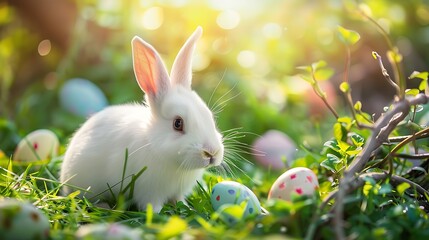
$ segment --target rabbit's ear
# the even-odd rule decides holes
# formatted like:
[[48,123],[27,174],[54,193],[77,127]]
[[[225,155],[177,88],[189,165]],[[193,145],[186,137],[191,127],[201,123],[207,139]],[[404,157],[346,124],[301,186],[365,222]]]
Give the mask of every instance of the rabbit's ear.
[[139,37],[135,36],[132,40],[132,44],[133,66],[135,75],[138,83],[140,87],[148,96],[150,101],[155,101],[167,92],[170,85],[169,77],[164,64],[156,50],[149,44],[144,41]]
[[193,53],[197,40],[201,37],[202,33],[202,27],[198,27],[194,32],[188,39],[179,52],[173,64],[171,72],[171,78],[172,84],[179,84],[185,87],[190,89],[192,80],[192,57]]

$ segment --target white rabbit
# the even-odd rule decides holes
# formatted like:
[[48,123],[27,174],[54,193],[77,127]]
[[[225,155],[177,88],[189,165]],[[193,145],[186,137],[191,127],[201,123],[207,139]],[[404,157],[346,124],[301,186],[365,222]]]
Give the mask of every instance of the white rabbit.
[[128,104],[108,107],[89,118],[73,136],[64,157],[60,179],[64,183],[63,194],[69,194],[78,188],[89,189],[80,193],[93,201],[112,197],[109,185],[116,196],[118,194],[123,173],[126,149],[128,149],[128,157],[123,187],[130,183],[131,175],[136,174],[144,167],[148,167],[135,181],[132,201],[140,210],[144,210],[147,204],[151,203],[155,211],[160,211],[165,202],[179,200],[183,200],[201,178],[205,168],[221,165],[224,155],[224,148],[221,135],[216,127],[212,113],[204,102],[191,88],[192,74],[191,61],[196,42],[202,34],[202,30],[199,26],[182,47],[173,64],[170,78],[164,64],[156,50],[150,45],[137,36],[132,39],[133,66],[138,85],[145,93],[145,104]]

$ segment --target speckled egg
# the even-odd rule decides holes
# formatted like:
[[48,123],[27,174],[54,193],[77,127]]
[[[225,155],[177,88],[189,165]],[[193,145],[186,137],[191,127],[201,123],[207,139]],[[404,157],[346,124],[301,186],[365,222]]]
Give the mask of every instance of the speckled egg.
[[78,78],[74,78],[66,82],[62,87],[59,94],[61,106],[73,114],[84,117],[87,117],[101,110],[107,106],[108,102],[103,92],[93,83],[85,79]]
[[31,204],[25,202],[21,202],[15,199],[2,199],[0,202],[0,239],[12,239],[16,240],[25,239],[48,239],[49,235],[49,227],[50,227],[48,218],[38,209]]
[[307,168],[301,167],[297,167],[289,170],[284,173],[279,177],[277,179],[272,186],[269,193],[268,198],[269,199],[275,198],[290,201],[293,195],[302,195],[311,196],[318,190],[319,186],[317,177],[313,171]]
[[257,162],[261,165],[267,168],[272,169],[282,170],[286,167],[285,160],[288,162],[292,161],[294,159],[297,147],[295,143],[287,135],[282,132],[275,130],[269,130],[263,135],[257,139],[252,145],[253,153]]
[[45,129],[40,129],[30,133],[25,137],[21,140],[16,148],[13,156],[13,160],[26,162],[50,159],[53,157],[57,156],[59,146],[59,142],[58,138],[55,133],[49,130]]
[[106,240],[140,240],[143,232],[139,229],[134,229],[127,226],[116,223],[112,223],[108,224],[98,223],[100,224],[92,224],[84,225],[78,229],[75,235],[77,239]]
[[244,201],[248,201],[243,216],[246,216],[250,214],[261,214],[261,208],[260,203],[256,196],[249,188],[244,185],[237,182],[229,181],[224,181],[218,183],[213,187],[211,195],[211,202],[214,210],[218,210],[222,205],[228,204],[239,205]]

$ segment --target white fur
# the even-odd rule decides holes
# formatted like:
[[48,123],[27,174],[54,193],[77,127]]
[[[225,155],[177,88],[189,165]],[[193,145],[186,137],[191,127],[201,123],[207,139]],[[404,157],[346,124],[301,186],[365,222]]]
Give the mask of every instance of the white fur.
[[[195,185],[201,178],[205,168],[218,165],[222,162],[224,151],[221,135],[216,128],[212,114],[206,105],[196,93],[190,89],[191,77],[191,58],[195,43],[202,33],[199,27],[181,49],[173,65],[171,81],[158,54],[149,44],[138,38],[133,38],[133,50],[134,68],[139,85],[146,94],[146,102],[148,106],[137,104],[128,104],[109,107],[91,117],[82,126],[75,134],[68,147],[63,162],[60,180],[66,184],[63,190],[66,195],[78,188],[90,189],[81,193],[91,200],[109,198],[112,194],[108,191],[108,185],[115,186],[112,190],[117,195],[119,190],[125,158],[125,152],[128,148],[128,162],[123,186],[127,185],[131,180],[130,176],[139,172],[143,167],[148,169],[136,180],[133,201],[143,211],[148,203],[152,204],[155,211],[159,211],[166,202],[172,200],[183,200],[185,195],[189,193]],[[173,121],[179,115],[184,121],[184,132],[180,132],[173,129]],[[213,158],[211,163],[207,153],[211,154]],[[144,63],[138,62],[143,59]]]

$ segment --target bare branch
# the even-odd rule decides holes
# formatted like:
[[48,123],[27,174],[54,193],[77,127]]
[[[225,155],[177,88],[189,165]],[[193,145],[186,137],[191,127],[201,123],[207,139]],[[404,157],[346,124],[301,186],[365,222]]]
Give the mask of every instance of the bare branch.
[[380,117],[375,124],[371,137],[366,143],[363,149],[356,157],[350,166],[346,170],[343,177],[340,181],[339,189],[336,194],[336,204],[334,210],[334,229],[337,239],[345,239],[343,214],[344,206],[344,199],[349,189],[352,189],[355,182],[356,174],[360,172],[365,166],[373,152],[379,148],[388,138],[390,134],[396,127],[407,115],[410,110],[412,105],[424,104],[428,101],[428,97],[423,94],[419,94],[414,97],[409,99],[402,99],[394,104],[393,108]]

